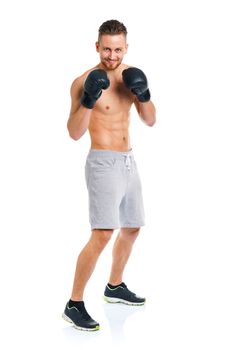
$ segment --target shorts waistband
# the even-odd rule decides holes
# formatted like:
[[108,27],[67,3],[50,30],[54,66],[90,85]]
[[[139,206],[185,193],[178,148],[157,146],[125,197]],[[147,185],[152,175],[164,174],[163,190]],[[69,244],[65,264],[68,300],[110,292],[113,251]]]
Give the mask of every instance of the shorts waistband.
[[120,152],[122,151],[104,150],[94,149],[90,149],[89,154],[88,152],[88,157],[91,158],[97,158],[95,157],[106,158],[123,159],[126,157],[131,157],[132,159],[134,158],[132,149],[129,149],[131,150]]

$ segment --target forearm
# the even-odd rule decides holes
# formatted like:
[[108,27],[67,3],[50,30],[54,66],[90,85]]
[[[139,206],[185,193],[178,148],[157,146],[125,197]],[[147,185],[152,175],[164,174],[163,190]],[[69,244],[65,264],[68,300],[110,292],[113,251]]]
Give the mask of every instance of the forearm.
[[88,128],[92,111],[93,110],[87,108],[82,105],[81,104],[77,111],[73,113],[71,111],[70,116],[67,125],[70,137],[71,137],[75,140],[77,140],[85,133]]
[[138,108],[138,112],[140,117],[144,122],[146,124],[149,126],[153,126],[155,124],[156,120],[156,110],[154,105],[152,101],[144,102],[145,103],[137,101]]

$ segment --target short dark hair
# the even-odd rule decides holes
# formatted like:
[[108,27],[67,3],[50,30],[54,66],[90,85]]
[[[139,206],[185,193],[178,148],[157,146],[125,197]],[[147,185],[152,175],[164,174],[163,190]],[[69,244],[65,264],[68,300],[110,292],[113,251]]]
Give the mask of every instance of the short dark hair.
[[116,20],[109,20],[102,23],[102,24],[99,28],[99,34],[98,38],[102,37],[100,36],[106,34],[110,35],[123,34],[126,36],[127,34],[127,29],[124,24]]

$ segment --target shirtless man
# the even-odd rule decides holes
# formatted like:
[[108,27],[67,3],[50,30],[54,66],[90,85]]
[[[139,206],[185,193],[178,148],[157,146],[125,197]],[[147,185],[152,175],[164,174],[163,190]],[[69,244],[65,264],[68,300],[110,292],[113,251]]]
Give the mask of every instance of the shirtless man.
[[86,285],[94,269],[99,256],[111,237],[115,229],[121,228],[114,244],[112,266],[109,281],[105,288],[104,297],[107,302],[120,302],[130,305],[141,305],[145,303],[145,298],[142,298],[131,292],[123,282],[123,272],[131,252],[133,244],[139,233],[140,227],[144,225],[144,215],[141,185],[129,138],[129,114],[133,102],[140,117],[146,125],[151,126],[155,123],[155,107],[151,101],[146,76],[140,69],[126,65],[122,61],[128,47],[126,40],[127,30],[123,24],[115,20],[111,20],[103,23],[100,27],[96,49],[100,57],[100,64],[87,71],[73,82],[71,89],[71,96],[72,102],[69,120],[67,125],[70,136],[75,140],[79,140],[88,129],[91,140],[91,148],[87,157],[85,170],[87,187],[89,195],[89,210],[91,229],[91,237],[79,255],[77,262],[71,299],[67,303],[62,318],[72,323],[78,329],[91,331],[99,329],[99,324],[90,317],[85,308],[83,300],[83,293]]

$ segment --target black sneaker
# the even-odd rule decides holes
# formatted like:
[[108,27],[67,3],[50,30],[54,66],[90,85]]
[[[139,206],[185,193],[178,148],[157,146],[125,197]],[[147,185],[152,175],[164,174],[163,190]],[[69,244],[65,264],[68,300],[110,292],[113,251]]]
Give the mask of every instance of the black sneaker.
[[71,323],[73,323],[74,327],[79,330],[90,331],[94,331],[99,330],[99,324],[91,318],[89,314],[87,312],[84,305],[83,304],[84,307],[82,311],[79,311],[75,306],[71,307],[70,308],[68,303],[67,303],[63,314],[62,315],[63,319]]
[[126,283],[122,283],[121,285],[117,287],[112,289],[107,285],[105,289],[104,296],[104,300],[110,303],[123,303],[129,305],[142,305],[145,303],[146,299],[138,296],[134,293],[129,290],[125,284]]

